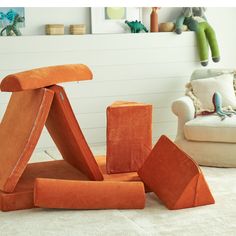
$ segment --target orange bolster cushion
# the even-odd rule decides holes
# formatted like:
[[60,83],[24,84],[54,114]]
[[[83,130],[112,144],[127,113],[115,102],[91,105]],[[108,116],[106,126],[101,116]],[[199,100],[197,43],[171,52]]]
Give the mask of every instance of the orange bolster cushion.
[[27,165],[28,162],[40,136],[48,115],[53,98],[54,92],[45,88],[41,88],[41,89],[17,92],[13,92],[1,123],[0,132],[0,190],[7,192],[12,192]]
[[[51,178],[56,179],[79,180],[89,180],[85,175],[69,164],[64,160],[58,160],[56,161],[52,161],[32,163],[28,164],[13,192],[9,193],[5,193],[0,191],[0,210],[5,211],[12,211],[16,210],[34,208],[33,196],[34,184],[36,178]],[[131,181],[140,182],[140,178],[138,177],[137,172],[122,173],[109,175],[106,171],[106,160],[105,156],[100,156],[95,158],[103,174],[105,181],[119,182],[124,181]],[[145,185],[145,190],[149,191],[146,187]]]
[[200,206],[210,204],[214,204],[215,201],[205,180],[202,172],[198,165],[185,153],[174,144],[173,142],[163,135],[159,140],[146,160],[144,164],[138,172],[139,176],[143,181],[159,198],[169,209],[179,209]]
[[10,92],[26,90],[41,88],[64,82],[76,81],[87,80],[91,80],[93,75],[90,69],[86,65],[80,64],[70,64],[66,65],[62,65],[46,67],[34,69],[22,72],[9,75],[4,78],[1,83],[0,86],[1,91],[5,91]]
[[69,180],[47,179],[39,179],[41,178],[35,180],[34,195],[34,204],[39,207],[46,208],[76,209],[143,209],[145,205],[145,196],[144,187],[142,183],[134,182],[122,182],[88,181],[73,181]]
[[111,105],[107,108],[107,173],[115,173],[130,172],[137,171],[142,165],[150,152],[152,148],[152,105],[140,103],[132,102],[120,102],[116,102]]

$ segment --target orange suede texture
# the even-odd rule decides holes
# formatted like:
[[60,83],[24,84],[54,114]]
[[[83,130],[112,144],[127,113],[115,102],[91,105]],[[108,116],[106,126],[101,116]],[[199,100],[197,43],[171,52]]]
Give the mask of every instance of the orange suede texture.
[[53,97],[53,91],[43,88],[41,89],[33,90],[13,93],[11,97],[3,118],[1,122],[0,135],[0,190],[7,192],[12,192],[14,189],[26,166],[37,143],[48,115]]
[[90,180],[103,180],[103,176],[89,147],[86,141],[78,123],[71,107],[69,101],[65,92],[63,88],[56,85],[49,88],[55,93],[51,108],[46,122],[46,126],[57,147],[65,160],[72,165],[89,177]]
[[34,192],[34,204],[39,207],[46,208],[74,209],[143,209],[145,205],[145,196],[144,187],[142,183],[134,182],[128,182],[84,181],[61,180],[55,179],[36,179],[35,183]]
[[[137,172],[129,172],[119,173],[109,174],[107,173],[106,162],[106,156],[96,156],[96,160],[101,171],[103,175],[104,180],[107,181],[135,181],[142,182]],[[152,192],[148,186],[144,184],[145,192]]]
[[177,147],[173,142],[163,135],[159,140],[146,160],[144,164],[138,172],[140,177],[146,185],[150,187],[150,188],[169,209],[179,209],[193,207],[210,204],[214,204],[214,199],[199,167],[189,156]]
[[107,173],[113,173],[128,172],[137,171],[142,165],[150,152],[152,148],[152,106],[147,104],[138,103],[132,102],[116,102],[107,108]]
[[138,176],[137,172],[131,172],[121,173],[109,174],[107,173],[106,162],[106,156],[96,156],[96,160],[103,175],[104,180],[107,181],[141,181],[139,176]]
[[33,191],[35,179],[39,177],[44,178],[54,178],[72,180],[87,180],[89,179],[76,169],[69,164],[63,160],[57,161],[51,161],[38,163],[34,163],[28,164],[15,189],[13,193],[6,193],[0,192],[0,197],[2,200],[2,205],[0,209],[3,211],[11,211],[16,210],[34,208],[33,197]]
[[26,90],[41,88],[64,82],[76,81],[87,80],[91,80],[93,76],[91,71],[86,65],[80,64],[71,64],[67,65],[62,65],[46,67],[34,69],[27,71],[9,75],[4,78],[1,83],[0,86],[1,91],[5,91],[12,92]]
[[[4,193],[0,191],[0,210],[5,211],[11,211],[16,210],[34,208],[33,199],[33,192],[34,182],[36,178],[51,178],[73,180],[89,180],[86,176],[62,159],[58,161],[51,161],[47,162],[35,163],[28,164],[13,193]],[[114,174],[107,174],[106,169],[106,156],[97,156],[96,160],[101,170],[104,177],[104,181],[119,182],[119,181],[130,182],[141,182],[137,172],[124,173]],[[1,209],[1,197],[3,205]],[[145,187],[146,192],[150,190]]]

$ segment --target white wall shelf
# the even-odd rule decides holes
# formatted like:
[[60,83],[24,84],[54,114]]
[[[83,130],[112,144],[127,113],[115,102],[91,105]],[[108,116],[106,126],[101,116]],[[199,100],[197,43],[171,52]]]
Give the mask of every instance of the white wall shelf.
[[[199,65],[194,32],[185,32],[181,35],[177,35],[173,33],[113,34],[93,35],[86,35],[76,36],[72,35],[54,36],[32,36],[10,37],[0,37],[0,50],[1,54],[0,67],[0,77],[2,78],[8,74],[39,67],[62,64],[81,63],[88,65],[93,72],[95,78],[91,81],[86,81],[78,83],[71,83],[63,84],[71,101],[72,106],[84,133],[88,141],[91,146],[105,145],[106,131],[106,118],[105,113],[106,107],[116,100],[126,100],[144,102],[153,104],[153,142],[161,135],[165,134],[173,138],[176,131],[176,119],[170,109],[172,100],[184,94],[184,87],[192,71]],[[53,142],[45,130],[44,131],[37,148],[42,149],[48,148],[54,146]],[[0,114],[3,114],[9,97],[8,93],[0,93]]]

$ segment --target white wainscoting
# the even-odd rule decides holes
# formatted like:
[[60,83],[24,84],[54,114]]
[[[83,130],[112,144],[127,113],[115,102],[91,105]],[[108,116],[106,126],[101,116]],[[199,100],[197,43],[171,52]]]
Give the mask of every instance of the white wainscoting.
[[[105,146],[106,136],[106,107],[113,102],[117,100],[122,100],[135,101],[153,104],[153,142],[155,142],[160,135],[165,134],[172,138],[175,136],[177,123],[175,118],[171,111],[171,105],[172,101],[180,96],[184,94],[184,87],[189,78],[191,72],[199,66],[194,33],[190,32],[186,32],[181,35],[177,35],[173,33],[125,34],[102,35],[64,36],[33,36],[11,37],[0,37],[0,77],[2,78],[8,74],[38,67],[61,64],[80,63],[88,65],[93,72],[94,77],[93,81],[76,82],[63,84],[66,90],[77,118],[88,142],[91,147]],[[45,128],[37,146],[38,150],[54,147],[54,144]],[[0,93],[0,115],[2,116],[9,98],[9,93]]]

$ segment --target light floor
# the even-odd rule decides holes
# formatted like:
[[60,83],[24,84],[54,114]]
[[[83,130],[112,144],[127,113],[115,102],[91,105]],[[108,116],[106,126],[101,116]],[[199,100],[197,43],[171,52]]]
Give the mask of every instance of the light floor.
[[[217,204],[202,207],[173,211],[168,210],[161,204],[153,193],[147,194],[146,202],[146,206],[144,210],[95,210],[97,211],[61,210],[37,209],[9,212],[0,212],[0,236],[11,235],[18,236],[33,235],[31,236],[54,235],[58,236],[77,235],[81,236],[92,235],[107,236],[118,235],[130,236],[135,235],[168,235],[172,236],[176,235],[181,236],[190,235],[203,236],[201,235],[214,236],[218,235],[223,236],[236,236],[236,168],[211,168],[203,167],[203,171],[214,196]],[[33,156],[33,161],[44,161],[50,159],[45,153],[38,153]],[[50,150],[50,154],[57,158],[56,159],[60,158],[55,151]]]

